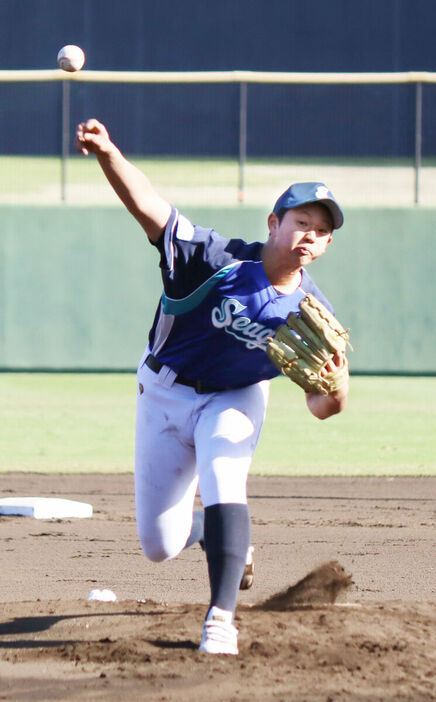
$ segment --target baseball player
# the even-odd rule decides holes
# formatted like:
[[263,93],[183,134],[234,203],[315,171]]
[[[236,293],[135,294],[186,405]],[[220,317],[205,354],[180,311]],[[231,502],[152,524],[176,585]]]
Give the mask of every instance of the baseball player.
[[[76,149],[82,154],[94,153],[105,175],[124,205],[142,226],[160,258],[163,289],[145,351],[138,366],[137,414],[135,460],[135,493],[138,533],[144,554],[154,562],[173,558],[196,540],[205,544],[211,592],[210,604],[203,626],[200,650],[214,654],[238,654],[237,631],[233,623],[238,593],[250,545],[250,523],[246,492],[247,475],[265,416],[270,380],[283,370],[266,352],[269,343],[290,312],[299,312],[301,302],[309,297],[332,309],[304,268],[327,250],[334,230],[343,225],[343,213],[329,189],[323,183],[299,183],[291,186],[278,200],[268,218],[269,237],[266,243],[251,243],[222,237],[212,229],[194,225],[156,192],[147,177],[124,157],[100,122],[92,118],[76,127]],[[344,409],[348,392],[348,366],[343,348],[333,351],[318,374],[318,380],[340,377],[342,382],[305,393],[307,407],[317,418],[324,419]],[[198,486],[205,513],[193,512],[193,503]]]

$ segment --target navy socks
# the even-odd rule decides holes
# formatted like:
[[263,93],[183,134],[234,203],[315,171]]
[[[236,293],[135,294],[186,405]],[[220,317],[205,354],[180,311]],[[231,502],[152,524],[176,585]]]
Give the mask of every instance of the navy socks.
[[192,525],[191,532],[185,545],[184,549],[188,548],[194,544],[198,542],[204,551],[204,510],[197,510],[193,512],[193,521]]
[[210,606],[216,606],[222,609],[234,612],[236,605],[241,579],[244,571],[247,551],[250,543],[250,522],[248,505],[231,503],[229,504],[217,504],[205,508],[204,533],[204,540],[207,557],[211,590],[211,601]]
[[216,606],[225,610],[234,612],[236,605],[240,583],[244,571],[247,552],[250,542],[250,522],[248,506],[244,504],[229,503],[213,505],[199,511],[194,511],[191,532],[184,548],[188,548],[195,543],[199,543],[202,549],[206,550],[211,590],[211,606]]

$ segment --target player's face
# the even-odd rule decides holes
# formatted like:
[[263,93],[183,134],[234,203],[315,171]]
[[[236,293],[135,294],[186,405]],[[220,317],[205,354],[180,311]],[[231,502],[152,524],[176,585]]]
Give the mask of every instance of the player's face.
[[318,204],[309,204],[294,209],[288,210],[280,223],[276,215],[270,215],[269,221],[270,235],[274,241],[274,248],[278,256],[282,257],[282,264],[288,263],[291,268],[306,266],[324,253],[332,238],[332,222],[330,214],[325,206]]

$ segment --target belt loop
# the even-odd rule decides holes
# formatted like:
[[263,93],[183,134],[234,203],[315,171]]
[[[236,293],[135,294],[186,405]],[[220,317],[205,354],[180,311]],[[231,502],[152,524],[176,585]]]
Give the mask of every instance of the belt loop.
[[159,383],[165,388],[170,389],[174,383],[176,379],[177,375],[174,370],[165,365],[163,365],[158,374]]

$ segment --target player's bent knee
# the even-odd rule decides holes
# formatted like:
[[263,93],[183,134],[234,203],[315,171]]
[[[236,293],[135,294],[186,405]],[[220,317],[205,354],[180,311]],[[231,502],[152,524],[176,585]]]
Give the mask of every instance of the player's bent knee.
[[149,540],[144,539],[140,539],[142,550],[145,556],[150,560],[154,562],[162,562],[169,559],[170,557],[166,550],[161,545]]
[[153,562],[162,562],[173,558],[178,555],[181,549],[171,549],[169,548],[159,540],[148,537],[140,537],[140,541],[143,552],[146,557]]

